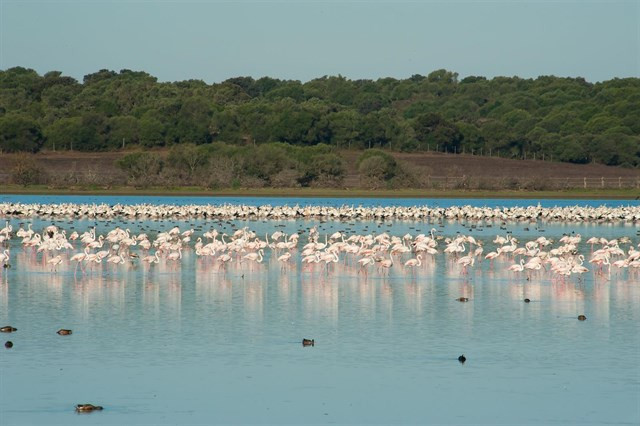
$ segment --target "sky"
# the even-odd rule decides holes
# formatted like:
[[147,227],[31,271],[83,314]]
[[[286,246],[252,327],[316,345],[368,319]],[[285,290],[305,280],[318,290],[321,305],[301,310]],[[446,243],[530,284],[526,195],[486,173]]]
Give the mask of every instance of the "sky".
[[103,69],[145,71],[163,81],[197,79],[212,83],[239,76],[268,77],[306,81],[326,75],[342,75],[351,79],[405,78],[443,68],[467,76],[515,76],[533,78],[542,75],[581,77],[593,82],[619,77],[640,77],[640,0],[616,1],[506,0],[431,1],[427,0],[261,1],[178,0],[166,1],[136,0],[0,0],[0,70],[20,66],[34,69],[41,74],[54,70],[81,80],[84,75]]

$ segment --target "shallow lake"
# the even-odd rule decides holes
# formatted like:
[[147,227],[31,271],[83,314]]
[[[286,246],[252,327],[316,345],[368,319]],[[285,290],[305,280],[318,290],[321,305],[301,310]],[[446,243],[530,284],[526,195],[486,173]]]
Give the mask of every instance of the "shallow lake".
[[[8,219],[15,230],[30,222],[38,232],[52,222],[69,233],[96,227],[99,235],[117,226],[153,236],[178,224],[181,230],[196,229],[193,238],[212,228],[229,234],[245,225],[262,237],[277,230],[287,233],[304,231],[292,263],[283,267],[268,249],[262,264],[232,262],[225,268],[186,249],[180,263],[100,265],[84,273],[65,261],[55,273],[32,249],[22,249],[19,238],[10,239],[11,268],[0,271],[0,326],[13,325],[19,331],[0,335],[3,343],[10,339],[15,347],[0,350],[0,424],[143,424],[282,423],[609,424],[640,424],[640,278],[631,270],[604,272],[589,264],[590,272],[563,280],[544,273],[528,277],[505,271],[513,259],[477,263],[465,275],[452,256],[441,254],[445,242],[439,242],[439,253],[414,271],[400,267],[412,255],[399,256],[387,275],[372,268],[365,275],[352,260],[335,263],[328,269],[321,265],[303,266],[299,255],[311,227],[316,225],[321,237],[334,232],[396,235],[427,233],[434,227],[440,236],[471,235],[484,242],[484,254],[495,248],[494,237],[511,233],[521,245],[542,235],[556,241],[564,234],[583,235],[578,250],[589,259],[588,237],[630,238],[635,248],[640,241],[638,224],[497,223],[385,221],[157,221]],[[26,199],[22,196],[0,196],[0,201],[42,202],[171,203],[247,202],[240,199],[94,197],[94,202],[65,197]],[[258,199],[251,203],[330,203],[374,205],[392,203],[425,204],[425,200],[324,200]],[[507,206],[537,204],[538,200],[437,200],[440,206],[463,204]],[[540,200],[543,205],[602,205],[602,200]],[[105,406],[102,412],[76,414],[73,407],[80,402]],[[314,347],[302,347],[302,338],[314,338]],[[59,328],[73,329],[72,336],[56,335]],[[610,201],[608,205],[629,205],[629,201]],[[462,353],[468,359],[463,365],[457,361]],[[587,321],[576,320],[583,313]]]
[[524,199],[504,198],[482,199],[438,198],[346,198],[334,197],[320,198],[298,197],[261,197],[209,196],[135,196],[117,195],[113,196],[95,195],[32,195],[0,194],[0,203],[7,202],[34,203],[64,203],[129,204],[174,204],[178,205],[199,204],[222,204],[267,205],[278,206],[285,205],[294,206],[320,205],[336,207],[344,205],[365,206],[404,206],[427,205],[431,207],[445,207],[465,205],[495,207],[508,207],[539,204],[543,207],[586,206],[606,206],[610,207],[634,205],[640,205],[640,201],[636,200],[612,199],[547,199],[541,198]]

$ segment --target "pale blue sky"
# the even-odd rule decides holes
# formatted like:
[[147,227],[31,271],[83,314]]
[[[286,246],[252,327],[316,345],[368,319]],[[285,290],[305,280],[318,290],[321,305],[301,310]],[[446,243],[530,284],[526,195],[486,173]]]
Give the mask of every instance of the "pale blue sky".
[[581,76],[592,82],[619,77],[640,76],[640,1],[427,1],[218,1],[30,0],[0,0],[0,69],[23,65],[42,73],[55,69],[81,80],[83,75],[105,68],[119,70],[123,68],[146,71],[164,81],[200,79],[210,83],[237,76],[270,77],[307,81],[316,77],[341,74],[351,79],[388,77],[405,78],[443,68],[458,72],[462,77],[470,75],[535,77],[539,75]]

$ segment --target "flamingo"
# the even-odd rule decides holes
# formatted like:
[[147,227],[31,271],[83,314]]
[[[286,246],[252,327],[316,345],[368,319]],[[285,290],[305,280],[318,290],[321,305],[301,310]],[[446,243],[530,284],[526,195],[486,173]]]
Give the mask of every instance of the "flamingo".
[[467,256],[462,257],[456,262],[459,264],[463,266],[461,273],[466,275],[468,266],[473,266],[475,262],[475,258],[471,255],[467,255]]
[[120,264],[124,264],[125,261],[123,256],[121,255],[116,255],[109,257],[107,260],[108,263],[111,263],[115,265]]
[[524,271],[524,263],[525,263],[524,259],[520,259],[520,264],[515,264],[511,265],[508,269],[510,271],[516,272],[520,272]]
[[380,267],[385,269],[387,271],[387,275],[390,269],[393,265],[393,259],[390,253],[390,257],[389,259],[385,259],[380,262]]
[[82,253],[78,253],[74,255],[70,258],[69,262],[75,261],[77,262],[74,274],[77,273],[78,266],[84,261],[89,254],[89,247],[85,247],[84,252]]
[[493,264],[493,260],[498,257],[499,257],[501,252],[501,248],[499,246],[496,251],[490,252],[483,258],[491,260],[490,261],[490,266],[492,269]]
[[316,252],[312,255],[305,256],[302,260],[302,263],[310,264],[314,263],[318,263],[320,260],[320,253],[318,252]]
[[155,255],[146,256],[142,258],[142,261],[149,264],[155,263],[155,264],[159,263],[160,260],[158,255],[158,251],[157,251],[153,254]]
[[[172,252],[167,256],[167,260],[173,261],[177,261],[182,259],[182,255],[181,253],[182,247],[178,247],[177,252],[176,251]],[[174,228],[175,229],[178,227]]]
[[60,255],[58,255],[48,260],[47,263],[51,265],[52,271],[55,269],[57,272],[57,269],[58,265],[62,263],[62,256]]
[[422,255],[420,254],[418,254],[415,259],[411,259],[407,260],[404,264],[405,267],[410,267],[412,268],[418,266],[418,267],[421,266],[422,262],[421,264]]
[[222,265],[225,265],[233,260],[231,256],[229,254],[225,253],[218,257],[218,259],[221,263],[222,261]]
[[422,256],[423,255],[419,254],[415,257],[417,258],[407,260],[404,264],[404,267],[408,267],[411,268],[413,275],[415,272],[415,267],[419,267],[423,264],[421,262]]
[[366,276],[367,272],[366,266],[375,264],[375,260],[373,257],[369,256],[358,260],[358,264],[359,263],[361,267],[358,273],[360,273],[360,271],[364,271]]
[[339,260],[337,253],[333,252],[327,252],[326,254],[322,255],[320,259],[325,262],[326,269],[328,275],[329,269],[329,264],[332,263],[337,263]]
[[0,254],[0,263],[4,264],[2,265],[7,265],[9,262],[9,250],[7,249],[5,249],[3,253]]
[[279,262],[283,265],[282,266],[283,269],[291,257],[292,256],[290,252],[287,252],[277,258],[278,262]]
[[242,257],[244,258],[242,259],[246,259],[250,261],[254,261],[260,264],[263,260],[263,249],[261,249],[257,251],[259,252],[249,253]]

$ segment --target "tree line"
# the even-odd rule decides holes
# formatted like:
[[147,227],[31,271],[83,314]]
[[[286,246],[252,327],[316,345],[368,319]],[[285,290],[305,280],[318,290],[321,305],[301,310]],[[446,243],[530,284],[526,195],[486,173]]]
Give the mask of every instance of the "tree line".
[[326,76],[306,82],[269,78],[235,77],[213,85],[197,80],[162,82],[145,72],[101,70],[85,76],[82,83],[55,70],[40,76],[35,70],[15,67],[0,72],[0,149],[4,152],[55,150],[105,151],[132,147],[153,148],[183,144],[208,145],[217,142],[229,147],[256,147],[273,142],[299,147],[326,145],[340,149],[381,148],[406,152],[433,150],[455,153],[492,154],[510,158],[535,157],[575,163],[593,162],[630,167],[640,166],[640,78],[627,78],[591,83],[581,78],[539,77],[533,80],[514,77],[487,78],[475,76],[459,79],[457,73],[438,69],[425,76],[417,74],[405,79],[351,80],[341,76]]

